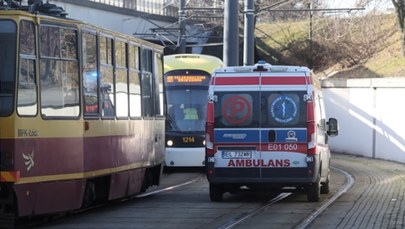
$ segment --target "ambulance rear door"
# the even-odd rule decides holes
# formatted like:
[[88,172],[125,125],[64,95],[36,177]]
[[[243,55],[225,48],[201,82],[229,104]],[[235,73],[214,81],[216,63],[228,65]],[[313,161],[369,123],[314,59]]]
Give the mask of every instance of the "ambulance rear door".
[[259,164],[261,169],[261,177],[266,180],[277,183],[289,182],[294,183],[294,180],[298,180],[307,174],[307,164],[306,160],[307,144],[307,103],[308,83],[304,72],[278,71],[270,72],[261,72],[260,103],[260,126],[260,160]]
[[234,180],[237,182],[242,180],[257,179],[261,177],[260,164],[261,157],[260,152],[261,139],[260,128],[260,72],[220,72],[215,77],[214,96],[216,101],[214,106],[214,124],[215,174],[215,178],[224,179],[228,181]]

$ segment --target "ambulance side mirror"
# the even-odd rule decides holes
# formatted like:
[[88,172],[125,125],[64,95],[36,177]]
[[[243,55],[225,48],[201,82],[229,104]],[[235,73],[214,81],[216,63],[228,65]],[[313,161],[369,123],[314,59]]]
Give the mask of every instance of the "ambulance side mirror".
[[327,134],[332,137],[338,135],[339,129],[338,122],[336,118],[329,118],[328,122],[327,123],[328,128],[327,130]]

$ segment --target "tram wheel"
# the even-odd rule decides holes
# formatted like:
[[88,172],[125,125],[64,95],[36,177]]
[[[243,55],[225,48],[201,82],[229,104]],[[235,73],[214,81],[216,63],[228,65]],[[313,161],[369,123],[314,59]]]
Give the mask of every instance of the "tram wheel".
[[91,206],[94,202],[96,198],[95,189],[95,185],[93,181],[89,180],[87,182],[84,195],[82,205],[83,208],[87,208]]
[[219,185],[210,184],[209,187],[210,200],[213,202],[219,202],[223,200],[223,190],[221,186]]
[[0,208],[0,228],[13,228],[15,227],[17,211],[17,200],[15,195],[11,187],[11,186],[2,185],[0,188],[0,195],[1,199]]

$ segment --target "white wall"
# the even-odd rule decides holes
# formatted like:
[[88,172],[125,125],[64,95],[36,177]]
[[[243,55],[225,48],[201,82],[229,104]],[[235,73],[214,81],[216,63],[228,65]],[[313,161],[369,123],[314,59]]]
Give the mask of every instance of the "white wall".
[[374,78],[372,79],[356,79],[324,80],[322,83],[327,117],[334,117],[338,119],[340,130],[339,135],[330,139],[329,144],[332,151],[352,154],[370,157],[397,161],[405,163],[405,78]]

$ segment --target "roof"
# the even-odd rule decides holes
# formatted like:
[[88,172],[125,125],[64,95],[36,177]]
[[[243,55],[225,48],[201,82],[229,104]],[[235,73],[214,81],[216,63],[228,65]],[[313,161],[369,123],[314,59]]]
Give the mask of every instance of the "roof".
[[164,69],[165,73],[174,70],[203,70],[207,72],[212,73],[214,70],[223,66],[223,61],[218,58],[214,56],[199,54],[176,54],[164,56]]

